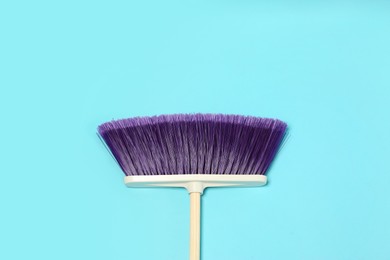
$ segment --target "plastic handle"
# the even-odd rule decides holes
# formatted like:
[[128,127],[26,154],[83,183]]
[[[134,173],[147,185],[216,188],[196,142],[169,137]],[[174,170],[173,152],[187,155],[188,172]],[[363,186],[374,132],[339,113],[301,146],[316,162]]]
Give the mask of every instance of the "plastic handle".
[[197,192],[193,192],[191,193],[190,194],[190,256],[189,260],[199,260],[200,258],[200,219],[201,193]]

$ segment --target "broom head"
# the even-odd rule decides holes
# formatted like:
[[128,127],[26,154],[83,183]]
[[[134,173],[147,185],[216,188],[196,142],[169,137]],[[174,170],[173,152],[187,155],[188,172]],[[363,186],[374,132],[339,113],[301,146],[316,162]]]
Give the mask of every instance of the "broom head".
[[287,125],[282,121],[275,119],[246,116],[214,114],[176,114],[147,117],[138,117],[107,122],[98,127],[98,132],[111,153],[125,174],[125,184],[130,187],[160,186],[165,187],[185,187],[190,192],[198,192],[202,193],[204,188],[214,186],[263,186],[267,180],[266,173],[280,146],[285,136]]

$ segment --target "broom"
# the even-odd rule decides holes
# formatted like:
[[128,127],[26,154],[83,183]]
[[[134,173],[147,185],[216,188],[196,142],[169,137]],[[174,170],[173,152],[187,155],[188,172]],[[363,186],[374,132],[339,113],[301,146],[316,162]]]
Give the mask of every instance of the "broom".
[[200,260],[200,197],[206,187],[239,186],[261,186],[266,184],[267,180],[265,174],[277,152],[285,135],[287,125],[280,120],[247,116],[214,114],[177,114],[148,117],[138,117],[107,122],[98,127],[98,132],[113,156],[125,174],[124,182],[129,187],[183,187],[187,189],[190,195],[190,260]]

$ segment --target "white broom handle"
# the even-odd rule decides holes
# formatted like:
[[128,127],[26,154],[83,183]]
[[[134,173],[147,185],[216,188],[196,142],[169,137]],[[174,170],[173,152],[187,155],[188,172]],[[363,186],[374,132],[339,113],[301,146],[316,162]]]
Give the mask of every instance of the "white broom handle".
[[190,260],[200,260],[200,209],[201,203],[200,201],[201,197],[201,193],[197,192],[194,192],[190,193]]

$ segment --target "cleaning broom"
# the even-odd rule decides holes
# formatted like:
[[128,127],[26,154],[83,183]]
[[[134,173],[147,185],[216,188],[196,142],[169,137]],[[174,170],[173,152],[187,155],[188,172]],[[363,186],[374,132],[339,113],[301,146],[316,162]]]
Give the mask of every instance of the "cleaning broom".
[[200,260],[200,197],[206,187],[239,186],[261,186],[266,184],[267,180],[265,174],[277,152],[285,135],[287,125],[282,120],[234,115],[210,114],[178,114],[176,115],[165,115],[150,117],[139,117],[108,122],[98,126],[98,132],[125,174],[124,182],[129,187],[183,187],[187,189],[190,195],[190,260]]

